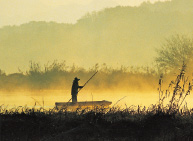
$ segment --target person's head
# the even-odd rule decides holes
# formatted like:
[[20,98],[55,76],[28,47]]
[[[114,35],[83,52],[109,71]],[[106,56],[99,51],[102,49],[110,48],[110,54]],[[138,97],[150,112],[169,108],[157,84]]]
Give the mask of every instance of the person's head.
[[80,79],[79,80],[76,76],[74,79],[74,81],[79,81]]

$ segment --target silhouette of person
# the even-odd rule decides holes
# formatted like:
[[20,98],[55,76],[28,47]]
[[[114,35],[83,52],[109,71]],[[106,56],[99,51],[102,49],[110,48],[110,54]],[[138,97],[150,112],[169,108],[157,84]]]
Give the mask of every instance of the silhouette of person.
[[80,79],[79,80],[76,76],[73,81],[71,92],[72,98],[72,103],[77,103],[77,98],[78,90],[82,88],[83,88],[83,86],[79,86],[78,82]]

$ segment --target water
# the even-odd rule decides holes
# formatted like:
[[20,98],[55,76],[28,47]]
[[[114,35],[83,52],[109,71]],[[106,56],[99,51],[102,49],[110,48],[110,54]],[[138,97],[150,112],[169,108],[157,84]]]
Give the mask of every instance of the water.
[[[0,92],[0,105],[8,106],[8,109],[11,108],[20,106],[24,106],[33,107],[36,102],[36,107],[43,107],[47,109],[52,108],[55,106],[55,102],[68,102],[71,97],[70,91],[69,91],[48,90],[50,91],[37,91],[33,92],[27,91],[18,91]],[[83,90],[79,93],[78,97],[78,101],[99,101],[103,100],[112,101],[112,105],[111,106],[115,105],[115,104],[124,108],[128,107],[132,105],[147,106],[147,107],[151,105],[152,104],[158,104],[159,95],[158,92],[152,92],[144,93],[146,92],[141,93],[133,92],[119,92],[115,91],[101,92],[92,92],[84,90]],[[193,100],[193,96],[192,95],[188,95],[186,99],[186,101],[188,104],[189,108],[193,107],[191,101]]]

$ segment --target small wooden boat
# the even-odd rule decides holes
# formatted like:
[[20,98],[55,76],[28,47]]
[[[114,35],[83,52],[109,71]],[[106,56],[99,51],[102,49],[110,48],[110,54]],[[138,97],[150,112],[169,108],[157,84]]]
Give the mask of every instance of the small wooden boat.
[[86,101],[74,103],[70,102],[56,102],[55,104],[56,108],[66,108],[64,107],[68,108],[72,108],[83,107],[91,107],[102,106],[107,107],[112,104],[112,102],[104,100],[102,101]]

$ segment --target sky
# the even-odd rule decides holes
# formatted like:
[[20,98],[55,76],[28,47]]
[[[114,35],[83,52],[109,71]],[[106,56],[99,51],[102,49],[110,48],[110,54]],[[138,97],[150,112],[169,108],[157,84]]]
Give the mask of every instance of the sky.
[[123,6],[138,6],[145,1],[148,2],[146,1],[153,3],[157,1],[166,1],[164,0],[0,0],[0,27],[2,27],[8,25],[18,25],[32,21],[54,21],[60,23],[76,23],[76,21],[89,12],[102,10],[102,9],[110,7]]

